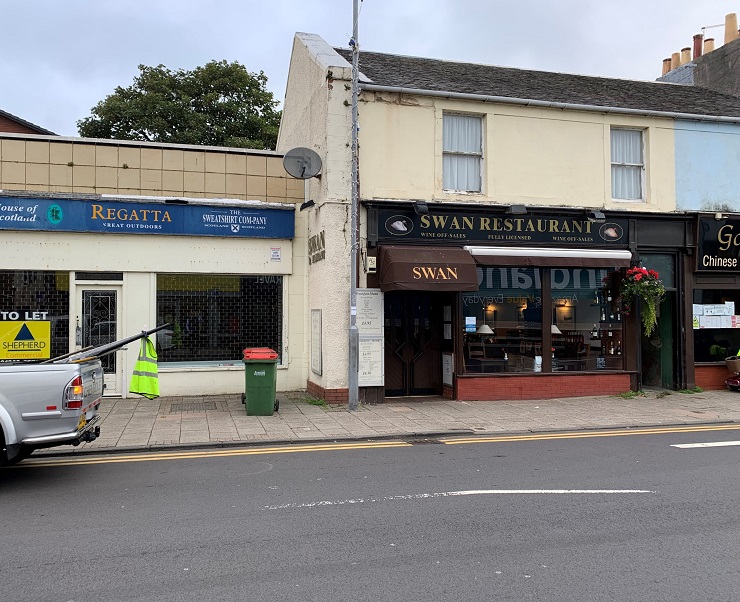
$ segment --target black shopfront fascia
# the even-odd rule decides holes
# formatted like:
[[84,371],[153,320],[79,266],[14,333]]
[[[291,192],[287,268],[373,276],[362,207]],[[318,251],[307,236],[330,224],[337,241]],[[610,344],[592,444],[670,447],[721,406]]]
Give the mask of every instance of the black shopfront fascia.
[[[665,213],[605,212],[604,222],[590,221],[586,209],[553,209],[526,207],[528,213],[515,215],[507,213],[508,206],[474,206],[467,204],[427,204],[428,214],[416,214],[413,202],[387,201],[364,201],[363,205],[367,210],[368,255],[376,255],[380,245],[433,245],[456,247],[478,245],[572,249],[629,249],[635,265],[639,262],[640,253],[669,253],[676,257],[677,374],[676,381],[679,387],[693,385],[693,340],[691,329],[691,294],[693,264],[696,255],[695,218],[691,214]],[[640,389],[640,325],[634,313],[627,321],[625,335],[625,370],[633,374],[633,389]],[[368,275],[368,286],[377,286],[377,279]],[[543,345],[547,345],[548,332],[543,332]],[[542,294],[547,304],[549,296]]]

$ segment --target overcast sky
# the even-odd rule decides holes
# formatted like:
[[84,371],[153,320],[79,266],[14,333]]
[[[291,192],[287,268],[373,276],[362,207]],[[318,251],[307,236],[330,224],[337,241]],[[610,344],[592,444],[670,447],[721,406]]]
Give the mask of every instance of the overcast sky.
[[[346,46],[352,32],[352,0],[19,0],[0,0],[0,109],[64,136],[77,136],[76,120],[89,116],[91,108],[118,87],[131,85],[140,64],[190,69],[212,60],[239,61],[251,72],[264,71],[276,99],[283,100],[293,38],[297,31],[318,34],[332,46]],[[358,39],[362,50],[552,71],[633,79],[652,80],[660,76],[662,60],[683,47],[692,46],[692,37],[703,28],[724,23],[726,13],[740,12],[740,0],[364,0],[361,4]],[[723,44],[724,27],[707,29],[706,34]]]

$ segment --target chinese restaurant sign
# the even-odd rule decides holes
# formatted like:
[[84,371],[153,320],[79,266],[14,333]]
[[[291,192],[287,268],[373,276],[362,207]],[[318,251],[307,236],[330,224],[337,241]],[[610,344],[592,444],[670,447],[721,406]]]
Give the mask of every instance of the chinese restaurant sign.
[[276,238],[294,238],[294,213],[292,205],[287,205],[291,210],[263,207],[244,207],[232,205],[179,204],[169,203],[77,199],[8,197],[0,197],[0,229],[76,232],[101,232],[131,234],[191,235],[204,236]]
[[724,219],[717,220],[713,217],[700,217],[698,227],[698,240],[697,271],[707,271],[736,272],[740,270],[740,220]]
[[483,242],[497,244],[522,243],[526,244],[549,243],[565,246],[573,245],[604,246],[626,246],[628,242],[628,230],[627,219],[608,220],[604,223],[592,222],[585,218],[562,216],[516,215],[490,214],[483,212],[457,212],[446,210],[436,211],[430,208],[429,214],[419,216],[412,211],[379,208],[377,226],[379,241],[384,243],[399,242],[403,239],[419,241],[472,242]]

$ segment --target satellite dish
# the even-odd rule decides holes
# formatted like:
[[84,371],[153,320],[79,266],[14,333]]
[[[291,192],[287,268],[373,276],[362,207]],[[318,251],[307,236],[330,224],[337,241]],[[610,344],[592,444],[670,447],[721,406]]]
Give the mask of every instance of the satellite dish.
[[320,156],[316,152],[308,148],[298,147],[288,151],[284,156],[283,163],[286,172],[295,178],[302,179],[309,179],[318,175],[322,167],[322,162]]

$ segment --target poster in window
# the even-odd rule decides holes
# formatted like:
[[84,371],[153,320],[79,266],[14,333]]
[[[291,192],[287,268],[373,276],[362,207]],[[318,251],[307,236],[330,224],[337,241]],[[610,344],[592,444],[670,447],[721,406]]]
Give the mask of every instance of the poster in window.
[[358,385],[361,387],[380,386],[384,386],[384,368],[383,337],[376,338],[364,338],[359,340],[359,364]]
[[311,371],[320,376],[322,373],[322,346],[321,342],[322,330],[322,318],[320,309],[311,309]]

